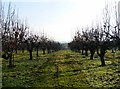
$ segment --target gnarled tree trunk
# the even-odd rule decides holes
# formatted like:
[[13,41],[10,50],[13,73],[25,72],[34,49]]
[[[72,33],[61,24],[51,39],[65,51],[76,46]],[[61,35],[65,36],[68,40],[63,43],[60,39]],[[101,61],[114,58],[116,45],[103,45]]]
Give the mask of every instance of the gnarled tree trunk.
[[88,49],[85,49],[85,56],[88,56]]
[[90,52],[91,53],[90,60],[93,60],[94,54],[95,52],[96,51],[91,49]]
[[104,58],[106,51],[105,53],[106,50],[102,48],[100,50],[100,54],[97,48],[97,53],[100,58],[101,62],[101,66],[105,66],[106,65],[105,62]]
[[29,51],[30,55],[30,59],[28,60],[32,60],[32,50]]
[[36,56],[38,57],[39,56],[38,53],[38,47],[36,50]]

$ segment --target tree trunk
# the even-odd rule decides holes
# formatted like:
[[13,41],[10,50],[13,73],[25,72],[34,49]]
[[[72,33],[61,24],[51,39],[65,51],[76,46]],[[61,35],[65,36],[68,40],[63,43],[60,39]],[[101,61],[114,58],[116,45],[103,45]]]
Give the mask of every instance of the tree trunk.
[[29,51],[30,55],[30,60],[32,60],[32,51]]
[[16,48],[16,55],[18,53]]
[[50,52],[50,49],[47,50],[49,55]]
[[115,53],[113,49],[112,48],[112,52],[110,53]]
[[106,52],[106,50],[102,48],[101,48],[100,52],[101,51],[100,57],[101,61],[101,66],[105,66],[105,63],[104,56]]
[[105,49],[100,49],[100,54],[97,48],[97,53],[100,58],[101,62],[101,66],[105,66],[105,62],[104,57],[105,53]]
[[84,50],[82,48],[82,54],[80,55],[84,55]]
[[101,62],[101,66],[105,66],[105,64],[104,55],[102,55],[100,56]]
[[79,50],[79,53],[81,53],[81,50]]
[[88,49],[85,49],[85,56],[88,56]]
[[38,57],[39,56],[38,53],[38,47],[36,50],[36,56]]
[[22,49],[22,53],[24,53],[24,49]]
[[10,67],[14,66],[12,64],[12,52],[10,52],[9,57],[10,61],[9,59],[9,67]]
[[43,49],[43,54],[45,54],[45,49]]
[[95,51],[96,50],[90,50],[91,56],[90,55],[90,60],[93,60],[94,55]]

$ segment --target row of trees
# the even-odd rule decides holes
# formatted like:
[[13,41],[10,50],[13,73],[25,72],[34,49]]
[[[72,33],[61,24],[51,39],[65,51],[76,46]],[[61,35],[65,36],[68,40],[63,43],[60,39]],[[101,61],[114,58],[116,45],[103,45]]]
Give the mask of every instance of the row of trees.
[[[113,11],[115,12],[111,14],[110,9],[109,10],[108,5],[106,5],[104,10],[103,23],[104,24],[97,24],[94,26],[88,27],[83,30],[82,28],[82,33],[81,33],[78,31],[77,30],[75,37],[74,35],[73,41],[68,44],[68,45],[72,51],[73,50],[80,52],[81,49],[82,53],[82,55],[85,50],[85,55],[88,56],[88,50],[89,50],[91,55],[90,58],[92,61],[95,53],[96,51],[101,60],[101,66],[105,66],[105,62],[104,57],[107,51],[111,49],[113,53],[113,50],[120,50],[120,24],[118,20],[118,12],[116,4],[113,9],[112,7],[112,11]],[[112,17],[114,17],[114,20],[111,20]],[[97,21],[96,23],[98,23]]]
[[17,54],[17,50],[22,50],[23,54],[24,52],[24,50],[28,50],[28,51],[30,55],[30,60],[32,60],[32,53],[34,49],[36,51],[36,55],[37,57],[39,56],[38,51],[41,50],[43,51],[43,55],[47,49],[48,53],[55,51],[60,50],[62,46],[61,45],[61,44],[52,40],[48,38],[43,34],[42,36],[35,35],[30,33],[29,30],[29,29],[25,21],[23,21],[18,18],[18,14],[16,14],[16,10],[11,8],[11,3],[9,3],[7,15],[5,12],[4,7],[2,4],[2,2],[0,2],[0,29],[2,44],[2,49],[3,53],[2,57],[6,59],[9,59],[9,67],[13,67],[14,66],[13,63],[13,55],[14,57],[13,53],[16,52]]
[[26,37],[23,42],[24,43],[21,43],[20,47],[20,51],[21,49],[23,53],[25,49],[29,51],[30,55],[30,60],[32,60],[32,53],[34,49],[36,52],[36,56],[38,57],[39,56],[38,51],[41,50],[43,51],[43,54],[45,54],[47,49],[47,53],[49,53],[60,50],[62,47],[62,45],[58,42],[56,42],[47,38],[45,35],[40,36],[40,37],[36,35],[31,35],[27,37]]

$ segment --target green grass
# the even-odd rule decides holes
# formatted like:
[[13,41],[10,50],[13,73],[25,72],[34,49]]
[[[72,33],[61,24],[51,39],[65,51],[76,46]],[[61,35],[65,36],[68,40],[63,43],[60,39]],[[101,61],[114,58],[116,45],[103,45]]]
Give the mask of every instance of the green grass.
[[[49,54],[47,54],[43,55],[41,51],[39,51],[39,57],[36,57],[35,52],[33,52],[33,60],[29,60],[29,54],[26,50],[24,54],[22,54],[19,50],[18,54],[14,54],[15,63],[16,67],[10,68],[8,66],[8,60],[1,59],[3,60],[2,64],[3,70],[2,69],[3,79],[3,87],[57,87],[61,88],[66,87],[74,87],[74,88],[78,87],[82,87],[83,89],[87,87],[88,88],[89,86],[89,89],[95,87],[100,87],[98,88],[104,87],[108,88],[109,87],[120,87],[119,83],[120,79],[119,80],[120,72],[120,61],[119,56],[120,58],[120,52],[116,52],[116,53],[113,57],[113,55],[109,50],[108,53],[105,55],[106,65],[107,66],[101,67],[100,66],[101,63],[99,58],[96,53],[95,56],[94,60],[89,60],[90,58],[89,56],[87,57],[84,56],[79,53],[73,52],[69,50],[60,50],[60,51]],[[57,65],[58,67],[58,72],[57,69]]]

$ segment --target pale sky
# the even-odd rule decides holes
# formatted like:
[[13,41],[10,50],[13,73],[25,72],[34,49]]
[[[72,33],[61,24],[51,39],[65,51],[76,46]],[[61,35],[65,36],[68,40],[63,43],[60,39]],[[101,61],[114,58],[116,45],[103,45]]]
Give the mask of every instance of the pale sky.
[[[87,26],[89,26],[96,21],[97,21],[101,18],[100,16],[102,15],[104,6],[105,6],[105,2],[114,2],[115,0],[11,0],[13,8],[15,5],[16,9],[19,9],[19,18],[22,19],[26,19],[27,17],[28,24],[30,28],[31,31],[38,34],[43,32],[49,37],[55,40],[55,41],[64,42],[69,42],[73,39],[72,38],[77,30],[83,28]],[[9,2],[9,0],[2,0],[2,2],[6,1],[7,2]],[[8,3],[4,3],[6,4]],[[120,0],[117,0],[118,1]]]

